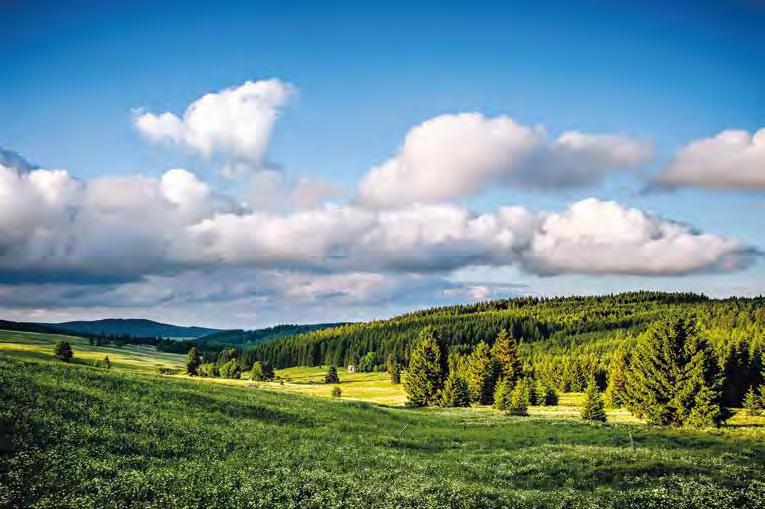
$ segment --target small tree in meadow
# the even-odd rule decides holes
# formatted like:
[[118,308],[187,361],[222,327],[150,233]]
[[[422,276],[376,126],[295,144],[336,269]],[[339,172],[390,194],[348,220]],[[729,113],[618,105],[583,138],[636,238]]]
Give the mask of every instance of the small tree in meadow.
[[438,403],[440,399],[440,392],[444,383],[444,369],[441,349],[436,338],[434,330],[430,327],[426,327],[421,331],[417,342],[412,349],[408,371],[404,386],[408,399],[409,404],[413,406],[425,406]]
[[198,351],[196,347],[192,347],[189,351],[187,356],[186,369],[188,375],[193,376],[198,375],[198,369],[202,362],[201,358]]
[[558,406],[558,395],[554,388],[546,385],[540,385],[538,388],[538,396],[539,404],[543,406]]
[[69,342],[64,341],[60,341],[55,344],[54,350],[54,355],[58,358],[65,362],[69,362],[74,355],[73,351]]
[[267,362],[256,361],[258,362],[255,362],[251,371],[251,375],[253,380],[260,381],[272,381],[275,377],[274,371],[270,364]]
[[626,398],[626,392],[625,385],[626,381],[627,363],[626,353],[622,348],[618,348],[614,353],[609,365],[608,376],[608,384],[605,393],[605,404],[611,408],[618,408],[624,405]]
[[752,416],[757,416],[761,414],[763,403],[758,395],[751,386],[746,393],[743,400],[743,407],[747,415]]
[[466,381],[456,373],[452,372],[449,376],[441,393],[441,406],[448,407],[470,407],[470,392]]
[[585,394],[585,399],[581,411],[581,415],[582,419],[596,421],[605,422],[606,420],[605,406],[600,392],[597,385],[593,380],[588,385]]
[[510,415],[519,416],[528,416],[528,393],[526,387],[522,384],[516,384],[512,391],[511,396],[509,412]]
[[392,353],[388,355],[386,365],[386,369],[390,377],[391,383],[396,384],[401,384],[401,364],[396,356]]
[[341,398],[342,394],[340,387],[334,386],[331,392],[331,396],[334,398]]
[[503,377],[496,385],[494,396],[494,408],[501,411],[509,412],[511,405],[511,401],[514,385],[512,379]]
[[338,375],[336,366],[331,365],[328,370],[327,374],[325,376],[325,384],[336,384],[340,383],[339,377]]

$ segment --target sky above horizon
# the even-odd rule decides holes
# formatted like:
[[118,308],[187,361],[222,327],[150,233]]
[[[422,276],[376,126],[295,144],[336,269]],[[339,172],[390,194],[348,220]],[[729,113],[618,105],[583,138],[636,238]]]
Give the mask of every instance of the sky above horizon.
[[283,2],[13,1],[1,3],[0,142],[0,318],[35,322],[134,316],[173,323],[230,328],[382,318],[422,307],[524,295],[594,294],[646,289],[751,296],[765,293],[765,29],[765,4],[756,0],[675,2],[595,1],[573,2]]

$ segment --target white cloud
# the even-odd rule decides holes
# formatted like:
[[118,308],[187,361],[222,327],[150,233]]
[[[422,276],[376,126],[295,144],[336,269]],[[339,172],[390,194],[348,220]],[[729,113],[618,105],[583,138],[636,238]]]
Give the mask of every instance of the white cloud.
[[709,188],[718,188],[762,191],[765,187],[765,127],[751,134],[743,130],[725,130],[713,137],[695,141],[689,144],[680,151],[669,165],[656,178],[656,184],[667,187],[682,187],[687,186]]
[[219,154],[231,162],[228,168],[232,171],[239,171],[243,168],[258,168],[263,165],[274,126],[280,110],[287,102],[293,91],[293,87],[276,79],[248,82],[237,87],[229,88],[219,92],[206,94],[189,105],[182,118],[168,112],[157,114],[139,112],[134,121],[137,128],[147,139],[157,142],[169,142],[184,145],[207,157]]
[[357,198],[360,203],[374,207],[394,207],[416,202],[433,202],[472,194],[492,184],[507,184],[533,188],[556,188],[589,185],[600,181],[608,172],[645,163],[652,154],[651,146],[626,137],[582,133],[574,131],[565,132],[553,141],[548,140],[544,129],[524,126],[507,116],[487,117],[477,113],[465,113],[454,115],[443,115],[430,119],[409,131],[399,152],[395,157],[370,170],[359,185]]

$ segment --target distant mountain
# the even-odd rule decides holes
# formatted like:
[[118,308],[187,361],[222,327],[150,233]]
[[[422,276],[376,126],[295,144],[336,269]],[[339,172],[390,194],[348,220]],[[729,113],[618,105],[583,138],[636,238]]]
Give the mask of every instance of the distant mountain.
[[214,333],[220,332],[221,330],[194,326],[189,327],[167,324],[145,319],[104,319],[91,321],[74,321],[58,323],[39,324],[74,334],[99,335],[125,335],[135,337],[157,337],[179,339],[186,339],[197,338]]
[[322,323],[320,324],[308,324],[302,325],[288,324],[253,330],[225,330],[215,332],[197,339],[196,343],[201,346],[226,345],[239,345],[256,344],[283,338],[294,335],[304,333],[336,327],[346,323]]
[[50,325],[30,322],[17,322],[5,320],[0,320],[0,330],[30,332],[52,334],[60,334],[65,332],[63,330]]

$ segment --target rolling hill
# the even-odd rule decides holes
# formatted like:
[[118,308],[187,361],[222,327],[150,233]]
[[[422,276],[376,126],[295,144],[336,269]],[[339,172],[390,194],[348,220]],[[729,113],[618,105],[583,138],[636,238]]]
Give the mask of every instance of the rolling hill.
[[176,339],[193,339],[220,331],[216,329],[192,326],[180,326],[143,319],[120,319],[110,318],[91,321],[73,321],[57,323],[40,324],[52,328],[72,334],[128,336],[137,337],[158,337]]

